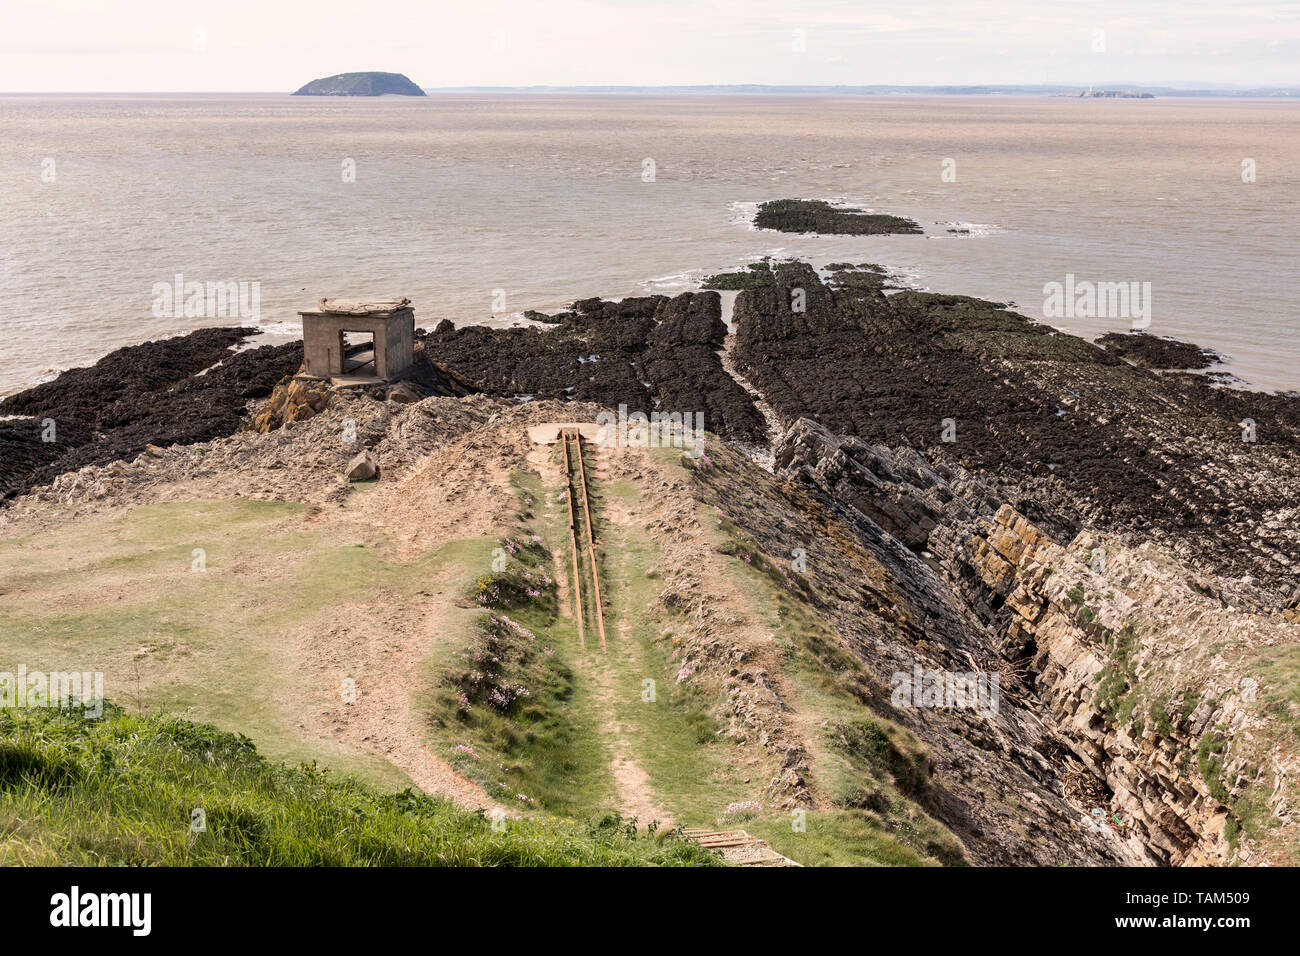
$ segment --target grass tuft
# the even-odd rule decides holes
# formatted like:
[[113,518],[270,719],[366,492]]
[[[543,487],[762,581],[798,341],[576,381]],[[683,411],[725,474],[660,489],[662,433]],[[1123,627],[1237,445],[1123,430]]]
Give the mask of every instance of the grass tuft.
[[385,795],[351,777],[337,777],[310,764],[294,768],[268,762],[245,737],[175,718],[131,715],[107,704],[104,719],[93,721],[60,709],[0,710],[0,865],[510,866],[717,865],[720,858],[670,831],[639,837],[634,829],[603,818],[589,825],[511,818],[498,830],[484,814],[460,809],[447,801],[411,790]]

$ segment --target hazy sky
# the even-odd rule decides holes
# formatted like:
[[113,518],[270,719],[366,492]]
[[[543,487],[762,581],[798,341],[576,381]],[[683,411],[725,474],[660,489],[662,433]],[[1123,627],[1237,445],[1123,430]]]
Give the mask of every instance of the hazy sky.
[[0,13],[0,91],[290,91],[310,79],[339,72],[376,69],[404,72],[421,86],[510,85],[826,84],[1151,83],[1182,80],[1201,84],[1300,85],[1300,3],[1029,0],[495,0],[211,0],[201,3],[188,0],[4,0]]

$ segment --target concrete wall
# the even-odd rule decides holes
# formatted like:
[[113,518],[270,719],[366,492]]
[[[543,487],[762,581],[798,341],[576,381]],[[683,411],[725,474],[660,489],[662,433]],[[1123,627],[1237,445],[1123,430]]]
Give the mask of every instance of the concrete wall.
[[401,374],[413,361],[413,310],[407,308],[386,316],[355,316],[309,311],[302,312],[305,370],[308,375],[326,378],[343,374],[342,338],[344,332],[370,333],[374,336],[375,372],[379,378],[392,378]]
[[386,347],[382,350],[385,372],[378,372],[381,352],[379,338],[376,336],[376,363],[377,373],[383,377],[390,378],[397,376],[413,362],[413,333],[414,329],[413,310],[407,309],[394,314],[387,319],[386,336]]

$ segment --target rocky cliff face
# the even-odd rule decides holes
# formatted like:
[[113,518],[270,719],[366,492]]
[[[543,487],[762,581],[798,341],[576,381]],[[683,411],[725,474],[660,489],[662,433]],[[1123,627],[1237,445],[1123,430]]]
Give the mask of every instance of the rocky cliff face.
[[1280,609],[1294,594],[1300,558],[1300,397],[1217,388],[1203,376],[1133,367],[1114,353],[1020,316],[997,304],[965,297],[903,292],[887,295],[884,277],[869,267],[836,267],[825,280],[806,263],[788,262],[771,268],[772,284],[739,292],[732,317],[736,326],[735,364],[788,426],[802,417],[887,448],[911,447],[982,478],[1054,539],[1064,542],[1087,527],[1151,539],[1263,609]]
[[[966,649],[978,665],[1003,673],[1005,707],[982,733],[998,733],[1021,706],[1047,731],[1028,748],[1051,769],[1040,782],[1087,820],[1095,809],[1121,847],[1120,858],[1158,864],[1294,861],[1297,783],[1300,766],[1285,706],[1270,705],[1269,665],[1275,649],[1295,647],[1300,629],[1281,614],[1260,614],[1234,607],[1213,593],[1211,583],[1150,543],[1134,547],[1095,532],[1082,532],[1064,546],[1053,540],[976,478],[958,468],[930,465],[913,450],[892,451],[800,420],[784,436],[777,457],[781,473],[815,489],[830,506],[902,544],[944,582],[965,613]],[[933,619],[917,648],[956,634]],[[928,577],[914,567],[903,576],[917,582]],[[964,738],[978,741],[982,732],[967,728]]]
[[[847,694],[920,742],[926,753],[924,768],[903,784],[924,809],[960,840],[971,862],[994,865],[1067,865],[1134,864],[1143,861],[1112,827],[1087,828],[1087,808],[1067,794],[1054,759],[1068,745],[1044,719],[1031,687],[998,653],[996,634],[958,593],[937,564],[914,552],[850,501],[878,501],[870,482],[853,489],[863,471],[827,430],[807,421],[797,423],[777,446],[777,475],[767,475],[730,447],[711,447],[708,454],[716,466],[697,471],[695,493],[734,526],[755,554],[765,555],[793,599],[808,609],[816,623],[803,626],[816,657]],[[913,537],[951,505],[963,519],[974,520],[976,510],[953,494],[947,480],[909,452],[895,460],[886,449],[877,449],[876,467],[883,485],[909,473],[920,485],[930,482],[933,495],[906,496],[901,482],[891,500],[874,514],[895,513],[892,528],[911,522]],[[998,699],[995,710],[897,700],[895,676],[912,674],[919,668],[925,675],[967,673],[998,677]],[[778,729],[770,734],[790,762],[788,785],[806,776],[806,752],[788,741],[793,717],[776,694],[775,700],[754,662],[742,661],[738,672],[753,671],[755,689],[746,699],[745,717]],[[708,592],[708,581],[682,581],[680,590]],[[797,790],[775,787],[768,797],[797,798]],[[791,570],[789,555],[798,554],[800,570]],[[707,663],[706,653],[689,658]],[[725,627],[716,638],[726,643]]]
[[1244,614],[1195,593],[1185,571],[1152,552],[1133,552],[1087,532],[1063,549],[1006,505],[966,545],[963,558],[1006,612],[997,622],[1004,656],[1027,664],[1039,696],[1084,766],[1105,780],[1133,848],[1164,864],[1222,863],[1237,859],[1236,839],[1253,790],[1266,801],[1275,820],[1294,822],[1288,809],[1297,767],[1293,753],[1266,754],[1266,728],[1253,679],[1240,664],[1243,651],[1273,640],[1296,641],[1295,626]]

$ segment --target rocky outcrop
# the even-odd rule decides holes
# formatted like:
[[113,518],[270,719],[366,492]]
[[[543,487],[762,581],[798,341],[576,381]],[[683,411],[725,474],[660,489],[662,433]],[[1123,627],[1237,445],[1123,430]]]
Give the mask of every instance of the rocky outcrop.
[[922,230],[913,220],[891,215],[867,213],[863,210],[845,206],[833,205],[823,200],[785,199],[765,202],[759,205],[754,222],[758,228],[798,233],[866,235],[887,234],[921,234]]
[[57,475],[136,456],[149,444],[164,446],[200,442],[231,434],[243,427],[249,401],[267,397],[275,384],[300,366],[303,352],[299,343],[233,351],[255,328],[203,328],[188,335],[117,349],[91,367],[68,370],[53,380],[0,400],[0,416],[26,416],[0,423],[0,500],[53,480]]
[[254,431],[264,433],[274,429],[309,419],[328,408],[331,395],[327,385],[318,381],[293,378],[276,386],[271,396],[253,418],[250,428]]
[[575,302],[570,310],[555,316],[547,329],[528,328],[494,329],[477,326],[457,328],[446,320],[424,339],[426,346],[442,365],[485,394],[511,399],[589,401],[614,410],[624,404],[629,412],[703,414],[706,429],[714,434],[741,441],[763,440],[767,425],[748,393],[725,371],[718,353],[726,334],[716,291],[675,296],[628,297],[616,303],[592,298]]
[[[1282,614],[1265,615],[1231,606],[1204,575],[1189,570],[1151,542],[1132,548],[1117,537],[1084,531],[1064,545],[1052,539],[980,480],[959,468],[932,464],[911,449],[890,450],[803,420],[791,426],[776,452],[780,472],[808,486],[871,534],[884,533],[914,553],[942,578],[941,591],[957,596],[976,622],[967,625],[968,652],[975,658],[995,656],[1014,687],[1011,697],[1051,731],[1033,747],[1051,769],[1049,786],[1082,813],[1097,809],[1132,859],[1171,865],[1263,861],[1289,862],[1299,818],[1295,812],[1300,766],[1285,717],[1270,720],[1263,701],[1270,692],[1260,666],[1276,648],[1293,648],[1300,640],[1300,629]],[[922,641],[957,643],[939,617],[929,613]],[[925,578],[914,566],[893,573],[894,583]]]
[[1221,579],[1240,598],[1274,610],[1287,601],[1300,565],[1300,396],[1218,388],[1201,375],[1156,372],[1132,366],[1116,354],[980,299],[913,292],[886,295],[878,270],[835,269],[825,281],[805,262],[784,262],[773,267],[773,285],[739,291],[732,314],[737,334],[732,360],[787,426],[803,418],[876,446],[919,449],[929,462],[974,474],[1057,541],[1065,543],[1085,528],[1153,540],[1185,562]]
[[446,442],[481,425],[501,409],[497,402],[479,397],[457,398],[435,396],[407,404],[377,400],[349,389],[331,393],[327,408],[309,418],[263,433],[247,429],[204,443],[163,447],[148,443],[134,459],[114,461],[60,475],[50,484],[39,486],[0,509],[0,526],[31,512],[49,513],[50,505],[68,506],[71,511],[104,498],[104,507],[121,507],[155,500],[159,488],[180,488],[195,498],[237,497],[310,502],[337,501],[349,494],[345,470],[360,450],[367,449],[390,477],[401,474]]
[[[1121,815],[1133,847],[1166,864],[1224,863],[1236,858],[1229,828],[1234,806],[1253,788],[1264,788],[1276,806],[1282,790],[1273,782],[1295,774],[1295,759],[1275,764],[1260,752],[1255,736],[1264,726],[1261,708],[1241,695],[1251,678],[1232,663],[1241,649],[1277,639],[1297,641],[1280,622],[1260,621],[1195,593],[1173,567],[1163,567],[1155,555],[1133,553],[1091,534],[1080,535],[1067,549],[1055,544],[1009,506],[1005,505],[964,548],[970,567],[1005,610],[999,625],[1004,656],[1027,664],[1038,694],[1073,751],[1088,768],[1104,778],[1112,794],[1110,811]],[[1213,650],[1219,641],[1233,645],[1227,656]],[[1106,567],[1097,573],[1084,556]],[[1206,767],[1206,754],[1213,751],[1213,767]]]

